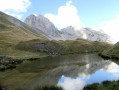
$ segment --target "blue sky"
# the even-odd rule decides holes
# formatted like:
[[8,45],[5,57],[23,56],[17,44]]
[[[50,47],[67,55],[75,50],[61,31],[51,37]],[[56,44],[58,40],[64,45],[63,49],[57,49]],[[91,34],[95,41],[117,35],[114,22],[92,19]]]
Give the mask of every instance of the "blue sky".
[[[77,12],[80,17],[81,20],[86,26],[91,27],[96,26],[94,25],[98,24],[102,21],[106,20],[110,20],[114,18],[115,18],[114,15],[119,14],[119,0],[72,0],[72,5],[76,7],[77,8]],[[34,13],[37,14],[45,15],[47,13],[51,13],[56,15],[58,12],[59,7],[61,6],[65,6],[66,2],[70,1],[68,0],[30,0],[32,3],[30,7],[28,8],[28,12],[26,13],[25,14],[22,20],[24,20],[24,18],[30,14]]]
[[119,0],[0,0],[0,10],[17,18],[23,21],[28,15],[33,14],[40,14],[46,17],[52,21],[58,29],[60,29],[68,26],[71,25],[77,28],[85,27],[89,27],[93,29],[104,29],[102,30],[111,36],[117,41],[118,35],[117,33],[119,29]]

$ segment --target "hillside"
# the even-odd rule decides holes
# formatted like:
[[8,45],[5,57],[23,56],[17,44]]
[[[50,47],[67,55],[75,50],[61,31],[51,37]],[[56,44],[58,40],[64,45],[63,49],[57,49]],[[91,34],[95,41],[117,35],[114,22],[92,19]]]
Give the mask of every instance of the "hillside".
[[[51,55],[77,53],[86,53],[97,52],[101,52],[102,50],[107,48],[111,46],[110,45],[106,43],[102,42],[98,42],[98,41],[94,40],[94,42],[90,40],[83,39],[82,40],[80,36],[79,39],[71,40],[65,40],[63,41],[61,37],[65,37],[61,35],[68,31],[66,30],[69,30],[69,35],[71,35],[70,28],[65,30],[65,32],[59,31],[58,31],[52,23],[46,18],[40,15],[36,17],[36,16],[33,15],[28,18],[27,19],[25,22],[29,23],[32,22],[33,26],[31,25],[29,26],[15,18],[4,13],[0,12],[0,55],[9,56],[13,58],[18,58],[35,57],[39,56],[38,57],[45,55]],[[88,38],[91,36],[93,36],[90,32]],[[32,16],[33,22],[29,20],[29,18],[30,20]],[[72,34],[74,32],[75,34],[74,30],[72,30]],[[37,26],[35,29],[35,25]],[[62,40],[58,40],[58,38],[60,39]],[[52,40],[47,40],[50,39]],[[41,31],[40,29],[41,27]],[[89,31],[88,29],[87,31]],[[74,34],[73,36],[75,36]],[[102,40],[98,40],[100,41]],[[33,27],[30,27],[31,26]],[[48,35],[49,34],[51,35]],[[99,35],[100,37],[100,34]],[[53,39],[54,38],[56,39]]]
[[[22,22],[17,19],[2,12],[0,12],[0,55],[6,55],[10,56],[9,55],[13,56],[17,55],[18,52],[20,55],[20,51],[15,50],[14,47],[18,42],[22,41],[26,41],[34,39],[46,39],[45,37],[40,34],[36,32],[35,31],[35,30]],[[23,53],[22,51],[21,53]]]
[[27,41],[23,42],[20,42],[20,43],[16,45],[16,49],[28,51],[33,52],[38,52],[47,53],[49,55],[69,54],[84,53],[88,53],[101,52],[105,49],[109,49],[111,46],[112,45],[102,42],[96,42],[98,41],[94,42],[83,39],[71,40],[62,41],[64,40],[57,41],[53,40],[52,41],[44,40],[36,39],[34,40]]
[[101,54],[102,57],[115,59],[119,59],[119,42],[118,42],[112,46],[113,47],[107,50],[104,50]]

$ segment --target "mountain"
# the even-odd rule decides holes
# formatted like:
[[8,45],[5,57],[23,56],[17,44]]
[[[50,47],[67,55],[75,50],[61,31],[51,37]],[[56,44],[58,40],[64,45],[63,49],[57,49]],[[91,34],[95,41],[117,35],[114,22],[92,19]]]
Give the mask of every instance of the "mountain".
[[41,15],[31,15],[27,17],[24,22],[28,25],[32,27],[39,33],[40,33],[51,40],[64,40],[62,36],[61,37],[61,32],[55,27],[53,23],[48,20],[48,19]]
[[74,40],[78,38],[83,38],[83,34],[79,31],[75,31],[75,28],[71,26],[61,29],[62,34],[62,38],[63,37],[67,40]]
[[100,31],[93,30],[89,28],[75,29],[74,27],[70,26],[69,27],[62,29],[61,28],[61,32],[64,34],[62,36],[66,38],[64,39],[73,40],[79,38],[88,39],[86,40],[95,41],[107,42],[111,42],[110,37],[106,34]]
[[[87,40],[83,39],[80,38],[82,38],[89,37],[85,39],[90,39],[90,40],[94,41],[96,41],[89,38],[94,34],[95,37],[95,33],[93,32],[100,33],[95,31],[85,29],[81,30],[75,30],[75,28],[71,26],[61,30],[60,31],[56,28],[55,27],[52,22],[51,22],[46,18],[40,15],[36,16],[34,15],[30,15],[30,16],[26,18],[25,23],[24,23],[17,19],[2,12],[0,12],[0,55],[8,56],[18,58],[31,57],[43,55],[56,54],[60,54],[77,53],[88,52],[103,51],[101,50],[105,48],[105,46],[108,47],[108,45],[104,43],[98,42],[100,43],[95,42],[91,42]],[[96,40],[100,41],[105,38],[103,36],[99,39],[96,38]],[[97,37],[102,36],[99,34],[97,34]],[[79,38],[81,39],[76,39]],[[79,48],[81,49],[78,49]]]
[[24,22],[28,25],[35,29],[38,33],[40,33],[51,40],[74,40],[78,38],[81,38],[86,39],[92,41],[97,41],[106,42],[110,42],[110,37],[106,34],[102,32],[93,30],[89,28],[83,28],[78,30],[71,26],[64,28],[60,30],[58,30],[50,20],[45,17],[41,15],[31,15],[27,17]]
[[14,54],[18,52],[14,52],[14,48],[11,47],[14,47],[18,42],[25,41],[26,41],[34,39],[48,39],[42,35],[41,34],[36,32],[35,30],[24,23],[17,19],[2,12],[0,12],[0,55],[6,55],[14,53]]

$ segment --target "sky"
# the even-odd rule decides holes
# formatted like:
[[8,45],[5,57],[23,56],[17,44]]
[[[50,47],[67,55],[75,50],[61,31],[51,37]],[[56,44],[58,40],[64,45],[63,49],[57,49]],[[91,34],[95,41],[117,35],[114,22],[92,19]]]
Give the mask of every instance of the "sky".
[[25,18],[31,14],[40,14],[46,17],[52,22],[53,22],[55,26],[59,29],[64,28],[68,26],[72,26],[76,28],[88,27],[93,29],[96,30],[102,30],[106,33],[111,36],[114,41],[115,42],[119,41],[118,33],[119,31],[119,0],[0,0],[0,11],[2,11],[19,19],[23,22]]

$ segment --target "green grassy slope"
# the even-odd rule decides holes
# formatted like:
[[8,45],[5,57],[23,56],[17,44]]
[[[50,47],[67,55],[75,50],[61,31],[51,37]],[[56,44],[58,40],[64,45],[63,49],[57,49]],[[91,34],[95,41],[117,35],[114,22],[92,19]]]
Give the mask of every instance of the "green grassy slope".
[[19,56],[21,54],[29,54],[27,55],[31,54],[29,55],[33,54],[30,52],[25,52],[18,50],[15,49],[14,46],[21,41],[26,41],[34,39],[48,39],[46,38],[40,34],[39,34],[34,30],[30,27],[25,24],[17,19],[11,16],[5,14],[1,12],[0,13],[0,55],[16,56]]
[[99,83],[95,83],[90,85],[87,85],[86,88],[85,86],[83,90],[119,90],[119,80],[117,81],[103,81],[100,85]]
[[106,43],[100,42],[94,42],[83,39],[71,40],[61,41],[63,40],[57,41],[51,40],[53,41],[44,40],[34,39],[36,40],[24,41],[26,42],[21,42],[18,44],[16,46],[17,49],[22,50],[34,52],[43,52],[49,54],[68,54],[72,53],[70,54],[81,53],[90,53],[97,52],[101,52],[105,49],[107,49],[111,47],[111,45]]
[[98,42],[96,41],[94,42],[83,39],[79,39],[75,40],[71,40],[63,41],[59,41],[60,44],[65,46],[67,48],[66,52],[63,53],[90,53],[97,52],[101,52],[105,49],[107,49],[111,47],[111,45],[103,42]]
[[113,47],[107,50],[105,50],[100,54],[104,57],[111,58],[116,58],[114,59],[118,58],[119,60],[119,42],[118,42],[112,46]]

